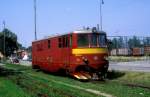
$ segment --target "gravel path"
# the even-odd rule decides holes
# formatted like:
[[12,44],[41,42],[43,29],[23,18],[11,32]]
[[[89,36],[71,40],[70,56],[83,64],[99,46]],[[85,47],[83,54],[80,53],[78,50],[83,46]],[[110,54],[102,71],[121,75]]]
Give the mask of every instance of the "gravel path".
[[146,72],[150,72],[150,60],[146,60],[144,61],[140,61],[126,62],[110,62],[109,70],[122,70],[125,71],[123,70],[128,71],[135,71]]

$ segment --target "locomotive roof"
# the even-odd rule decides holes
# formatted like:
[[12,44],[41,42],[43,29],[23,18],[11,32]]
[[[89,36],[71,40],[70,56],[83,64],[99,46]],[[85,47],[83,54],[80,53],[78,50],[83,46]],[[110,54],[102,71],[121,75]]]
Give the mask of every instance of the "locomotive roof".
[[[77,30],[72,33],[93,33],[92,29],[88,29],[90,30]],[[103,31],[98,31],[95,33],[106,33]]]
[[[70,33],[58,34],[53,35],[45,37],[45,38],[33,41],[34,42],[35,42],[47,39],[55,37],[57,37],[69,34],[75,33],[80,34],[89,33],[93,33],[92,29],[87,29],[89,30],[86,29],[84,30],[79,30],[71,31]],[[106,32],[102,31],[97,31],[96,33],[106,34]]]

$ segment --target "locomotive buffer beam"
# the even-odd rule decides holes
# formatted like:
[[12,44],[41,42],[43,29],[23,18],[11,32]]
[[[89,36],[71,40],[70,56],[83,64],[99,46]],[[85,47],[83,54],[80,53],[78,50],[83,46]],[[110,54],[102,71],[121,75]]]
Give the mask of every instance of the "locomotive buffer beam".
[[79,80],[89,80],[93,77],[87,72],[82,72],[84,71],[80,72],[76,72],[72,74],[71,75],[75,78]]
[[103,78],[101,78],[96,74],[98,73],[90,73],[82,71],[83,72],[76,72],[70,75],[72,76],[76,79],[81,80],[99,80]]

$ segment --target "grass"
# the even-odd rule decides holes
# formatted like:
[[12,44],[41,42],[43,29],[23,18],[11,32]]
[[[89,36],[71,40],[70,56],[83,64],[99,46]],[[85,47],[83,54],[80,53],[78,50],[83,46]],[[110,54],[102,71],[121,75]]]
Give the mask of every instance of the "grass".
[[[150,73],[134,72],[121,72],[113,71],[109,72],[108,76],[108,80],[104,81],[99,81],[81,82],[68,77],[58,76],[53,75],[44,73],[40,71],[41,72],[35,72],[37,71],[31,69],[31,67],[26,67],[18,65],[8,64],[4,66],[7,70],[5,71],[9,70],[9,74],[4,74],[5,72],[0,74],[0,87],[4,89],[0,89],[0,97],[97,97],[98,95],[87,92],[83,90],[72,87],[65,85],[66,84],[77,86],[79,86],[88,89],[92,89],[104,92],[119,97],[148,97],[150,94],[150,89],[144,87],[140,87],[143,86],[150,87]],[[61,84],[61,83],[65,83],[65,84]]]
[[109,58],[109,61],[121,62],[125,62],[136,61],[149,60],[150,60],[150,56],[109,56],[108,60]]
[[0,77],[0,97],[29,97],[31,96],[26,93],[19,87],[15,84],[10,81],[11,80],[7,80],[4,78]]
[[[12,70],[12,72],[13,74],[5,76],[5,77],[3,76],[5,80],[9,80],[12,83],[17,86],[21,89],[27,94],[28,94],[32,97],[93,97],[97,96],[97,95],[89,93],[85,93],[85,92],[78,89],[72,89],[69,87],[64,86],[63,84],[59,84],[49,79],[48,80],[46,76],[42,77],[39,76],[43,76],[39,74],[41,74],[45,75],[45,74],[41,72],[39,73],[36,72],[31,70],[31,68],[29,68],[22,66],[12,65],[13,64],[9,65],[11,64],[7,65],[4,67],[10,70]],[[22,71],[18,73],[20,74],[14,74],[14,70],[17,70]],[[5,96],[0,94],[0,96],[4,96],[5,97]],[[16,97],[18,96],[14,96],[12,97]],[[50,76],[52,75],[47,75]],[[53,77],[55,77],[54,75]]]
[[[129,87],[123,84],[126,84],[121,81],[125,80],[123,81],[129,81],[127,77],[125,76],[131,76],[129,75],[133,72],[128,72],[122,77],[117,79],[109,80],[105,82],[90,82],[84,83],[86,82],[81,82],[68,78],[62,77],[58,77],[54,76],[44,75],[41,73],[37,74],[45,78],[54,79],[59,81],[60,80],[65,83],[73,84],[77,86],[81,86],[81,87],[93,89],[105,92],[110,94],[115,95],[118,97],[141,97],[140,93],[144,94],[144,97],[146,97],[150,95],[149,91],[148,89],[144,89],[139,87],[133,88],[135,87]],[[135,79],[131,77],[130,79],[134,80],[134,81],[137,85],[139,82],[143,83],[143,82],[142,78],[141,81],[137,82],[136,79]],[[149,82],[148,83],[146,83],[150,85],[149,79],[145,79],[145,81]],[[145,73],[147,74],[144,75],[149,75],[150,78],[150,74]],[[146,85],[145,83],[144,85]]]

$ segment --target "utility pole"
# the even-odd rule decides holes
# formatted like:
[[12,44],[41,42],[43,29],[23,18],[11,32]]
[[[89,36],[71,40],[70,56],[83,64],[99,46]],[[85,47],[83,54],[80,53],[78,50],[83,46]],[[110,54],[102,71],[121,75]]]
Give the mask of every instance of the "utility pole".
[[103,30],[103,26],[101,25],[103,25],[102,16],[102,6],[104,3],[104,1],[102,0],[100,0],[100,30],[102,31]]
[[36,5],[36,0],[34,0],[34,20],[35,32],[35,40],[37,40],[37,33],[36,26],[37,20],[36,17],[37,19],[36,14],[37,16],[36,9],[37,6]]
[[4,40],[3,46],[4,48],[3,47],[4,51],[3,49],[4,53],[4,57],[5,55],[5,19],[3,22],[3,28]]

